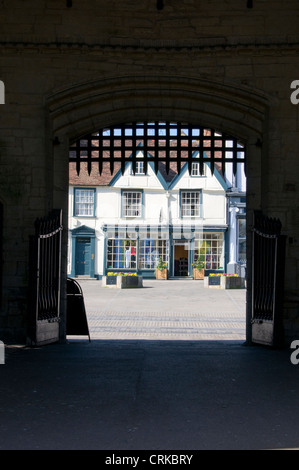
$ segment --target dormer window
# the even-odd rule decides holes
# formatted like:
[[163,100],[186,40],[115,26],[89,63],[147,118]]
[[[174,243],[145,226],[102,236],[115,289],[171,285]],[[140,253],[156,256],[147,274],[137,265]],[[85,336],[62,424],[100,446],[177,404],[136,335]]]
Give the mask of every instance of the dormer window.
[[191,172],[191,176],[195,177],[198,176],[205,176],[205,164],[203,168],[203,172],[201,175],[200,170],[200,163],[198,162],[193,162],[192,165]]
[[135,171],[135,175],[145,175],[144,168],[144,162],[142,161],[137,161],[136,164]]

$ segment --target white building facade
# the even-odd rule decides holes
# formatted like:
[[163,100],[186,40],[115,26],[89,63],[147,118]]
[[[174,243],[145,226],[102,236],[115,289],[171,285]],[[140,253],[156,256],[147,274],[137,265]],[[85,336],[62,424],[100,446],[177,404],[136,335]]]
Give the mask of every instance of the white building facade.
[[[238,263],[238,251],[236,247],[238,231],[229,230],[229,225],[232,221],[229,202],[233,199],[227,195],[232,194],[230,181],[223,178],[216,168],[212,174],[209,163],[204,164],[204,174],[200,175],[199,163],[193,163],[190,175],[186,163],[179,174],[173,172],[167,176],[163,164],[159,164],[159,170],[156,175],[152,162],[148,164],[147,175],[144,171],[141,157],[133,175],[131,162],[127,162],[124,174],[119,170],[114,176],[98,182],[84,175],[77,177],[70,175],[69,198],[69,247],[68,272],[70,277],[78,277],[82,276],[100,279],[109,272],[136,272],[146,278],[154,278],[156,265],[160,258],[167,265],[169,278],[192,277],[194,260],[199,256],[204,259],[206,275],[211,272],[225,272],[229,262],[232,271]],[[142,157],[142,151],[137,156]]]

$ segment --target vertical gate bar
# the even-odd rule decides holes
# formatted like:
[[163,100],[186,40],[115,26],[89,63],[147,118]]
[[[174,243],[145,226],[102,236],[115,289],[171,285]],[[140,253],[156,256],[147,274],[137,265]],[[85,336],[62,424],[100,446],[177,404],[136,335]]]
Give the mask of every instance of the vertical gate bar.
[[41,252],[40,239],[38,235],[36,235],[37,248],[36,253],[37,253],[36,274],[36,281],[35,279],[36,285],[36,309],[35,316],[36,314],[35,322],[37,321],[39,317],[40,305],[40,298],[39,294],[40,288],[40,262]]
[[273,274],[273,284],[275,288],[273,294],[273,303],[272,307],[273,311],[272,315],[274,319],[274,317],[277,305],[276,306],[277,301],[277,297],[276,296],[278,291],[279,275],[279,268],[280,270],[279,261],[279,240],[280,236],[278,233],[275,237],[275,244],[274,248],[275,252],[275,271]]
[[192,171],[193,155],[192,136],[192,126],[189,125],[188,128],[188,151],[187,155],[188,163],[188,167],[189,175],[191,175]]
[[55,315],[55,296],[54,277],[54,267],[53,263],[54,249],[53,242],[54,244],[55,235],[49,237],[50,258],[50,296],[50,315]]
[[177,171],[179,175],[181,171],[181,156],[182,142],[181,144],[182,138],[182,134],[181,136],[182,130],[182,123],[178,123],[177,128],[177,143],[178,147],[177,154]]
[[103,130],[101,130],[98,134],[97,138],[98,140],[98,169],[100,176],[102,175],[103,165]]
[[170,159],[171,147],[170,143],[171,139],[171,126],[169,122],[166,129],[165,155],[165,164],[166,172],[167,176],[169,174],[170,164]]
[[237,141],[235,138],[233,141],[233,174],[236,175],[237,169],[238,152]]
[[114,129],[111,129],[110,132],[109,140],[110,144],[108,148],[109,149],[110,157],[110,171],[111,175],[113,174],[114,170],[115,152],[114,145]]
[[159,160],[160,154],[159,135],[159,129],[160,131],[159,121],[155,121],[155,127],[154,125],[155,131],[155,136],[154,155],[154,164],[155,172],[157,175],[159,168]]
[[132,166],[134,176],[136,172],[137,158],[137,152],[138,154],[137,147],[137,139],[136,130],[136,126],[133,126],[132,133]]
[[[125,152],[126,151],[124,134],[125,130],[124,126],[120,126],[121,132],[121,137],[120,135],[121,143],[121,171],[122,175],[124,174],[125,170],[126,159]],[[133,171],[136,171],[136,164],[134,169],[134,162],[133,164]]]
[[214,175],[215,163],[215,140],[214,142],[215,136],[215,131],[213,130],[211,130],[210,137],[210,165],[211,165],[210,167],[212,175]]
[[92,174],[91,173],[92,167],[92,136],[90,133],[87,140],[87,167],[88,175]]
[[254,230],[252,232],[252,257],[251,261],[252,277],[252,282],[251,301],[252,305],[251,316],[251,321],[254,319],[255,315],[255,300],[256,296],[255,287],[255,253],[256,249],[255,238],[256,234]]
[[57,269],[57,316],[60,316],[60,305],[61,285],[61,256],[62,236],[62,210],[59,210],[58,215],[59,230],[58,235],[58,241],[57,254],[58,258]]

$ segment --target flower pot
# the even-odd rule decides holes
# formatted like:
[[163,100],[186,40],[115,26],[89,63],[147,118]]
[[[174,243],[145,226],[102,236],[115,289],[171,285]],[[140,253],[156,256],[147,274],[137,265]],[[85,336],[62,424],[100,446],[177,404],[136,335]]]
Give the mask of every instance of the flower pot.
[[205,282],[204,287],[223,289],[241,289],[245,288],[245,279],[237,276],[231,276],[222,275],[218,276],[209,276],[205,278]]
[[202,280],[204,279],[204,275],[205,271],[203,267],[202,269],[195,268],[193,270],[193,279],[196,280]]
[[156,269],[156,279],[160,279],[167,280],[167,269],[165,268],[161,270],[160,269]]
[[143,277],[141,276],[130,276],[120,275],[117,275],[113,276],[103,276],[102,279],[102,286],[105,287],[112,287],[122,289],[134,288],[138,288],[143,287]]

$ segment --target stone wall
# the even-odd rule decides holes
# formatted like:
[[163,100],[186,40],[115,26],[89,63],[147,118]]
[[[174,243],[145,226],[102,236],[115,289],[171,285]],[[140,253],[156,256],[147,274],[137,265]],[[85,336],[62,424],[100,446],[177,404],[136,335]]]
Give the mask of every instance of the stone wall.
[[[196,0],[164,0],[164,10],[157,11],[156,0],[84,1],[73,0],[71,8],[65,0],[2,0],[0,18],[0,79],[5,83],[5,104],[0,106],[0,199],[4,208],[3,253],[3,299],[0,318],[0,328],[13,334],[23,334],[26,323],[26,297],[28,281],[28,237],[32,233],[35,218],[45,215],[52,207],[63,207],[65,227],[67,222],[68,148],[70,140],[102,126],[139,119],[163,119],[193,122],[228,132],[246,141],[248,153],[248,230],[254,209],[262,209],[266,215],[280,217],[287,237],[285,323],[287,336],[299,334],[298,311],[299,260],[298,169],[298,108],[290,102],[290,83],[298,78],[299,5],[296,0],[269,2],[265,0],[253,1],[253,8],[247,8],[247,0],[235,0],[200,2]],[[67,234],[65,234],[63,254],[65,276]],[[248,254],[250,258],[250,230],[248,236]],[[247,306],[250,313],[250,287]],[[250,331],[248,316],[248,336]]]

